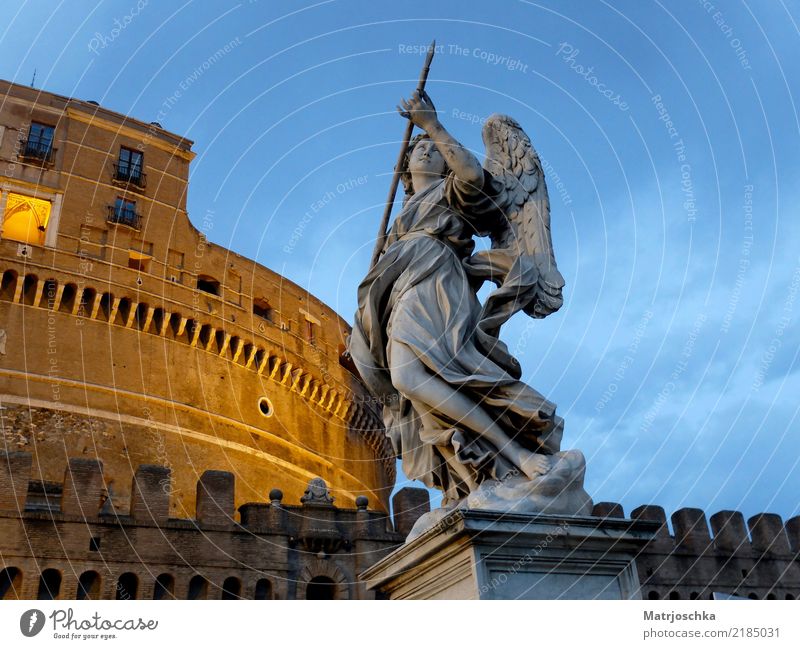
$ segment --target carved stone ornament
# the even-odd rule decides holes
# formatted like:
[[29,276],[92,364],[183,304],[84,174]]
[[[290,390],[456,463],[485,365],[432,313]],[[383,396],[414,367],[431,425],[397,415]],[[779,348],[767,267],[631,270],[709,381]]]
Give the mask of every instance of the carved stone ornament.
[[333,504],[334,499],[331,495],[326,483],[322,478],[316,477],[309,482],[304,494],[299,501],[305,505],[323,505],[328,506]]

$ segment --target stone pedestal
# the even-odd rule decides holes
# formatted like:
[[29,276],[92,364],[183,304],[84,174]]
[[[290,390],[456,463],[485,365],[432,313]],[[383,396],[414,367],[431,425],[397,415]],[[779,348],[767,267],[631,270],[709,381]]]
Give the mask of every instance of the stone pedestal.
[[361,575],[368,587],[394,599],[640,599],[639,581],[634,560],[638,551],[657,532],[658,524],[651,521],[530,514],[516,514],[471,510],[454,510],[439,522],[374,565]]

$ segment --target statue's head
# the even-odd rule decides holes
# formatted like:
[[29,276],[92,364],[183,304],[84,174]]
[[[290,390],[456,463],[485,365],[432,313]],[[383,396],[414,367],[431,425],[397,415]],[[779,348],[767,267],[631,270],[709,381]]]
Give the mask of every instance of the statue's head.
[[406,198],[412,196],[415,192],[412,181],[412,173],[432,174],[441,177],[446,176],[450,171],[444,158],[427,134],[421,133],[414,137],[410,143],[401,167],[401,178],[404,187]]

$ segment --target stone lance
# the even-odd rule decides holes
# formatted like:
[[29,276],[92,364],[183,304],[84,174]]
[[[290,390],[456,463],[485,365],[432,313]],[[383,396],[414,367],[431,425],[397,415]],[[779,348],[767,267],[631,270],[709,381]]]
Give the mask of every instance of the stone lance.
[[[413,122],[409,118],[395,168],[384,212],[381,220],[371,261],[370,268],[374,267],[377,262],[384,244],[387,229],[394,202],[401,173],[400,172],[411,138],[414,126]],[[428,48],[427,55],[418,82],[417,90],[421,95],[424,90],[434,53],[436,41],[434,39]]]

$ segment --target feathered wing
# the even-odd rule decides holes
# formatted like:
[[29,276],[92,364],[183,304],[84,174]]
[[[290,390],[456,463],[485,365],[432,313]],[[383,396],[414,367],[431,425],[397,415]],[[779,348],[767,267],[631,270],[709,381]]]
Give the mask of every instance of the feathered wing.
[[516,121],[509,116],[496,114],[488,119],[483,128],[483,138],[486,149],[484,167],[493,177],[497,196],[496,200],[503,217],[492,235],[492,250],[481,255],[481,260],[475,263],[485,265],[484,273],[499,285],[489,297],[483,309],[484,329],[493,333],[517,311],[523,310],[532,317],[542,318],[558,310],[563,303],[562,290],[565,283],[556,265],[551,239],[549,199],[541,162],[529,138]]

